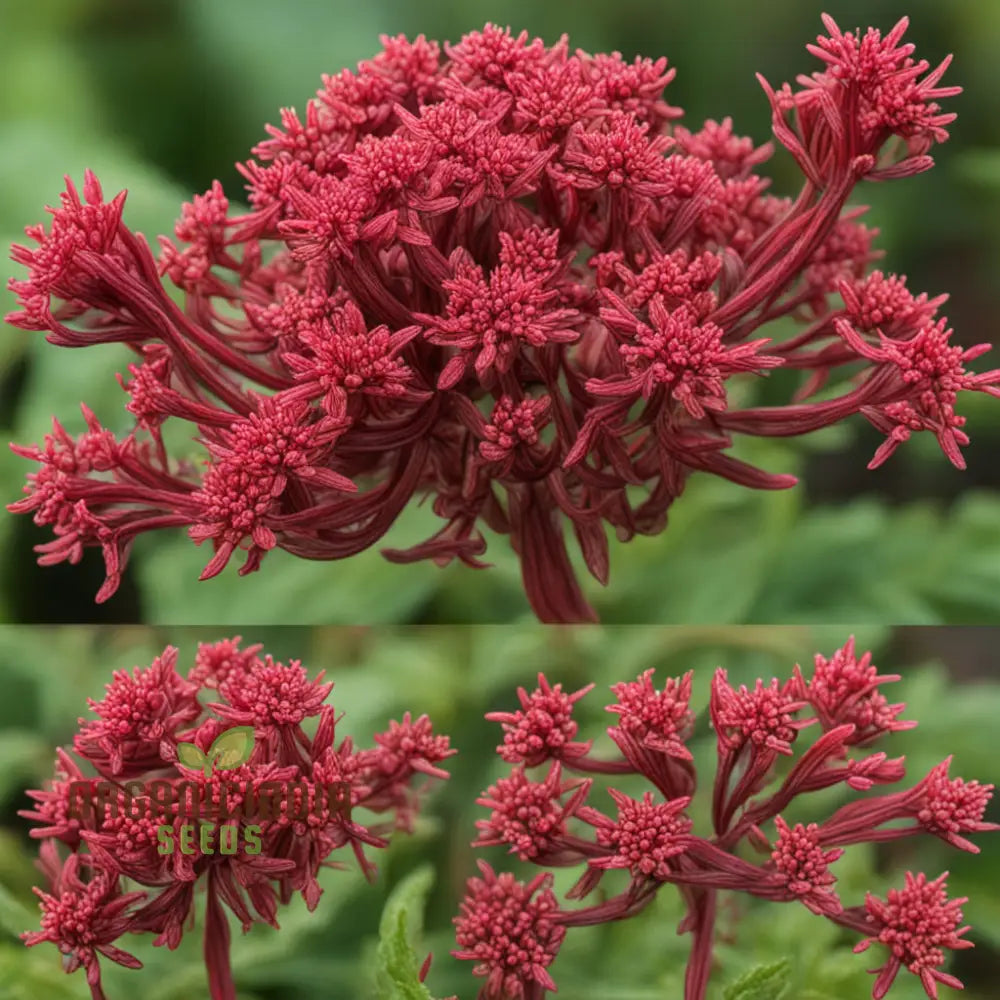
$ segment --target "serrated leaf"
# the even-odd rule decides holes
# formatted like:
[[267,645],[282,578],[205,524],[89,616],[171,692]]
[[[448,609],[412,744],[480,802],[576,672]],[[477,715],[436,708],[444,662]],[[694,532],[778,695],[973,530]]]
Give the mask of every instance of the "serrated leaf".
[[223,732],[213,741],[207,756],[216,770],[234,769],[248,760],[253,750],[255,739],[254,727],[250,726],[241,726],[228,729]]
[[377,950],[376,987],[378,1000],[432,1000],[432,995],[419,979],[420,964],[412,942],[421,932],[423,907],[433,882],[433,870],[425,865],[406,877],[393,891],[386,902],[380,923],[380,938]]
[[786,995],[789,985],[791,963],[784,959],[778,962],[754,967],[745,973],[723,990],[723,1000],[781,1000]]
[[192,769],[201,769],[204,765],[207,757],[195,743],[177,743],[178,758],[181,764]]

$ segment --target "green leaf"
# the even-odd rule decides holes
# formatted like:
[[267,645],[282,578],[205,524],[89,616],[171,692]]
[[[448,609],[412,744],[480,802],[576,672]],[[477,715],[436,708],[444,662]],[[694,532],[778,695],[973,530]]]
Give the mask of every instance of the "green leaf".
[[1000,187],[1000,150],[993,148],[969,149],[956,163],[955,170],[959,177],[973,184]]
[[380,938],[377,950],[376,986],[378,1000],[432,1000],[430,992],[419,980],[419,961],[412,942],[422,931],[422,913],[425,901],[433,882],[433,869],[428,865],[413,872],[394,889],[386,903],[380,923]]
[[253,750],[255,739],[254,727],[250,726],[241,726],[228,729],[220,734],[211,745],[208,756],[215,769],[221,770],[233,769],[246,762]]
[[22,780],[42,771],[51,760],[52,752],[51,746],[37,734],[23,729],[11,729],[6,731],[0,731],[0,804],[4,804],[12,794],[19,791]]
[[204,765],[207,759],[206,756],[196,744],[182,742],[177,744],[178,758],[181,764],[187,767],[200,770]]
[[410,566],[392,565],[378,551],[384,547],[404,547],[425,540],[442,524],[428,509],[410,504],[387,535],[377,546],[341,561],[309,561],[280,550],[271,551],[260,570],[239,579],[236,574],[237,558],[220,577],[199,583],[197,578],[211,554],[196,547],[182,530],[157,539],[140,539],[136,547],[134,567],[144,590],[149,618],[161,624],[235,625],[253,620],[257,625],[290,625],[308,623],[349,624],[378,624],[406,622],[416,615],[442,581],[441,570],[429,562]]
[[0,944],[0,996],[5,1000],[35,1000],[39,997],[44,997],[48,1000],[84,1000],[91,996],[82,972],[67,976],[61,968],[59,953],[50,946],[27,949],[21,942]]
[[38,917],[13,896],[9,893],[7,889],[0,885],[0,927],[7,933],[17,938],[25,931],[38,926]]
[[770,964],[757,966],[745,973],[738,979],[723,990],[724,1000],[779,1000],[786,995],[789,983],[791,965],[787,959]]

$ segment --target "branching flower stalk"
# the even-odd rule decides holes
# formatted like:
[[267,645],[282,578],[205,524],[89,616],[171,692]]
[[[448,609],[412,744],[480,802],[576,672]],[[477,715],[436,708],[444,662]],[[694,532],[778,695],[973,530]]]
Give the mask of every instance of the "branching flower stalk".
[[[41,901],[41,929],[22,935],[29,946],[49,941],[59,947],[67,973],[84,967],[93,1000],[104,1000],[99,962],[101,956],[129,968],[141,968],[139,960],[116,944],[126,933],[155,935],[153,944],[176,949],[198,913],[203,913],[204,955],[212,1000],[237,1000],[230,964],[228,909],[246,933],[256,922],[278,927],[278,908],[299,892],[312,912],[324,893],[316,878],[321,867],[346,868],[338,857],[348,848],[367,878],[377,871],[365,851],[386,848],[394,831],[411,832],[423,795],[432,782],[449,776],[439,765],[452,754],[447,737],[434,734],[427,716],[392,721],[370,749],[357,748],[350,738],[334,739],[339,718],[326,700],[334,684],[310,678],[297,660],[283,665],[236,638],[201,646],[186,677],[177,671],[177,650],[169,646],[148,668],[116,672],[102,701],[89,701],[95,719],[82,719],[70,753],[58,749],[55,778],[42,790],[28,792],[35,806],[20,813],[36,824],[30,834],[41,841],[40,864],[49,888],[35,890]],[[229,760],[212,751],[229,739]],[[205,910],[195,903],[198,889],[204,890]],[[309,736],[302,724],[314,719]]]
[[[881,945],[885,952],[871,994],[877,1000],[887,994],[901,969],[918,976],[928,996],[936,999],[939,982],[961,989],[959,979],[944,970],[946,950],[973,947],[963,935],[961,899],[948,899],[944,879],[906,872],[904,887],[890,889],[886,900],[868,892],[862,905],[844,906],[836,890],[836,862],[850,846],[930,834],[961,850],[978,853],[968,834],[1000,829],[982,819],[994,787],[949,776],[949,757],[909,789],[882,791],[906,778],[905,760],[867,749],[888,735],[917,725],[899,718],[906,706],[889,703],[881,688],[899,675],[879,675],[869,653],[856,656],[853,638],[829,659],[817,654],[810,679],[796,666],[790,679],[733,688],[722,668],[714,674],[709,710],[718,750],[711,785],[711,833],[700,836],[687,814],[698,780],[689,746],[696,724],[690,705],[692,674],[670,679],[658,691],[650,669],[634,681],[613,685],[615,724],[606,730],[619,751],[611,760],[593,756],[590,741],[578,741],[572,707],[590,688],[570,694],[540,676],[536,691],[519,690],[520,709],[486,715],[503,726],[499,755],[514,766],[477,800],[490,814],[478,822],[477,847],[506,846],[511,854],[542,869],[527,885],[479,860],[480,877],[471,879],[456,923],[457,957],[475,962],[474,972],[485,979],[479,1000],[541,1000],[557,986],[549,970],[570,928],[626,919],[640,913],[665,886],[675,886],[687,912],[677,931],[691,935],[684,1000],[704,1000],[712,968],[713,939],[720,892],[740,892],[768,901],[797,903],[860,936],[855,952]],[[839,786],[859,794],[819,823],[796,823],[789,815],[802,795]],[[652,786],[638,800],[609,787],[610,813],[592,804],[595,777],[640,774]],[[626,889],[597,903],[577,906],[598,888],[607,871],[620,869],[630,876]],[[552,890],[552,868],[579,867],[582,873],[561,904]]]
[[[428,498],[444,525],[428,540],[386,558],[484,566],[482,526],[511,539],[532,609],[544,621],[593,620],[566,549],[571,530],[589,571],[602,584],[609,580],[609,528],[620,541],[661,532],[692,471],[709,472],[753,489],[788,489],[796,479],[754,467],[730,454],[735,434],[781,438],[809,433],[860,413],[887,436],[870,465],[879,465],[914,432],[930,431],[957,467],[967,438],[954,404],[962,390],[1000,395],[1000,371],[972,374],[966,364],[989,348],[953,346],[940,295],[913,294],[902,276],[867,269],[880,256],[849,197],[859,182],[905,179],[928,169],[953,117],[937,103],[961,90],[939,84],[950,58],[932,70],[903,40],[905,18],[888,35],[844,33],[826,16],[827,31],[810,49],[823,69],[775,91],[762,77],[776,141],[792,154],[804,178],[795,197],[774,196],[759,169],[774,149],[735,134],[729,117],[689,130],[662,94],[674,75],[666,60],[571,52],[566,36],[553,45],[489,25],[453,45],[388,36],[375,58],[328,77],[301,117],[288,108],[240,169],[247,182],[250,211],[234,210],[218,182],[183,208],[173,239],[160,237],[159,256],[121,221],[125,192],[106,202],[97,178],[88,172],[80,194],[70,181],[50,224],[26,230],[38,247],[13,249],[29,276],[10,281],[21,307],[6,319],[65,348],[120,342],[135,358],[120,377],[133,427],[121,437],[84,408],[88,430],[74,438],[57,423],[42,445],[13,448],[38,466],[14,509],[53,529],[56,538],[40,546],[40,563],[78,562],[89,546],[102,549],[107,575],[97,600],[113,595],[136,536],[180,528],[212,550],[201,579],[214,577],[241,548],[247,574],[276,546],[308,559],[340,560],[376,545],[414,496]],[[803,373],[787,405],[745,408],[733,404],[738,378],[782,367]],[[164,426],[185,421],[208,453],[202,469],[165,445]],[[777,334],[774,322],[790,317],[803,325],[796,335]]]

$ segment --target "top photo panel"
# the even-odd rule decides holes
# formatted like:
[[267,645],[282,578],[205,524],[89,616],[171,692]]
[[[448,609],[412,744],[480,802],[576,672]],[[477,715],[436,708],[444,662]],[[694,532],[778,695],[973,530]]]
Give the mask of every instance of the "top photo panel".
[[1,1],[0,243],[6,245],[0,352],[0,423],[11,446],[0,455],[0,621],[182,624],[437,623],[976,623],[1000,621],[1000,376],[994,293],[1000,259],[1000,5],[964,2],[651,2],[331,2],[62,0],[46,5]]

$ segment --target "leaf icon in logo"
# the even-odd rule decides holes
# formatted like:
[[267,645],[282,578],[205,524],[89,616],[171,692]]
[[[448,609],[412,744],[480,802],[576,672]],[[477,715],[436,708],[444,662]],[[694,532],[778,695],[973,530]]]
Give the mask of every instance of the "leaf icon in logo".
[[255,735],[253,726],[241,726],[228,729],[221,733],[212,744],[207,755],[212,765],[218,770],[234,769],[248,760],[252,752],[255,741]]
[[205,773],[210,775],[210,763],[208,759],[199,747],[193,743],[186,743],[182,742],[177,744],[177,752],[180,763],[189,768],[194,769],[206,769]]

